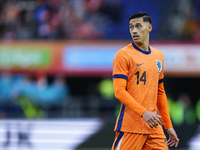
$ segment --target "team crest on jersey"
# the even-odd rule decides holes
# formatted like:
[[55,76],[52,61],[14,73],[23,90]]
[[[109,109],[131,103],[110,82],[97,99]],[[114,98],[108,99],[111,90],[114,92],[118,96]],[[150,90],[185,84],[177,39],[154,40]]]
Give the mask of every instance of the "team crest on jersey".
[[160,60],[156,60],[157,68],[160,73],[162,70],[162,64]]

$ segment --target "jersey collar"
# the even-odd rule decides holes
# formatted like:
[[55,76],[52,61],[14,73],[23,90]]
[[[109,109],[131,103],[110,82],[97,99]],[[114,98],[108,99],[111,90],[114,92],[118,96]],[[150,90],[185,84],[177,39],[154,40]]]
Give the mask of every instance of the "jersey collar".
[[147,55],[151,53],[151,50],[149,46],[149,51],[145,51],[137,47],[134,42],[132,44],[134,48],[144,54],[148,54]]

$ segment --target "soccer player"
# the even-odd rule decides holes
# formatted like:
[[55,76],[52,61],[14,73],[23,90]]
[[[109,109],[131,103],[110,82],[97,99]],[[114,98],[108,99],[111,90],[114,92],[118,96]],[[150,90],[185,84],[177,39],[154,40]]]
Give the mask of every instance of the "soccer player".
[[[149,15],[143,12],[139,12],[132,15],[129,19],[129,27],[133,42],[121,49],[117,52],[113,61],[113,81],[115,96],[121,103],[121,107],[119,115],[116,122],[115,128],[116,136],[111,150],[149,150],[153,149],[158,150],[168,150],[168,145],[177,147],[179,142],[177,135],[172,125],[168,111],[167,100],[163,82],[164,76],[163,72],[164,68],[162,52],[150,46],[149,45],[149,34],[152,29],[151,19]],[[163,131],[162,124],[163,124],[169,135],[169,138],[167,142]]]

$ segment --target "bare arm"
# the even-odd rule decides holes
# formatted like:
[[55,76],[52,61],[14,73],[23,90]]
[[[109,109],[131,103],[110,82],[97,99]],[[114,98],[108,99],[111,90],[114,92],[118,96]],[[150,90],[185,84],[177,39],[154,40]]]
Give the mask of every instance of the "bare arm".
[[174,146],[177,147],[179,143],[179,140],[175,131],[173,128],[169,128],[167,131],[169,135],[169,140],[168,138],[167,145],[169,145],[170,147]]

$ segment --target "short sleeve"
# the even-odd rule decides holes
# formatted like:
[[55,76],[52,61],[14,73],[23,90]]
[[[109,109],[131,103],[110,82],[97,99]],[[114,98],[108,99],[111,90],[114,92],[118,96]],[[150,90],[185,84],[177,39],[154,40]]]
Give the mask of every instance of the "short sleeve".
[[113,77],[118,77],[116,76],[120,77],[121,76],[123,78],[127,78],[129,68],[129,64],[128,57],[125,51],[123,50],[119,50],[116,54],[113,61]]

